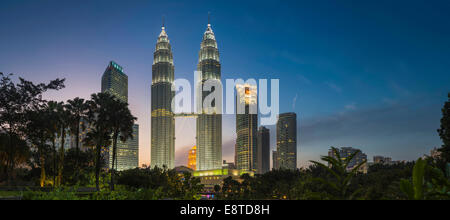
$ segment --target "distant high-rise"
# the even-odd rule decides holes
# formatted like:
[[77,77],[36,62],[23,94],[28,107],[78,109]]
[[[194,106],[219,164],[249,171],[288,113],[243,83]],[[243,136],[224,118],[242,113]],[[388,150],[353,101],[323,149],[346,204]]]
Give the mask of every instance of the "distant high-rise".
[[173,57],[170,42],[164,26],[163,26],[158,38],[154,55],[152,70],[151,103],[151,167],[162,167],[164,166],[170,169],[174,168],[175,152],[175,119],[171,107],[172,98],[175,96],[171,89],[174,81],[174,70]]
[[279,160],[277,151],[272,151],[272,162],[273,164],[272,169],[275,170],[279,169],[279,164],[278,162]]
[[[124,72],[122,67],[113,61],[111,61],[105,71],[102,77],[102,84],[101,88],[102,92],[111,94],[123,102],[128,102],[128,76]],[[139,131],[138,126],[136,123],[133,127],[133,139],[130,139],[125,142],[119,141],[117,142],[116,167],[117,170],[120,171],[128,169],[132,169],[138,167],[138,159],[139,137],[138,133]],[[105,151],[106,162],[109,166],[109,168],[112,168],[112,150]]]
[[213,101],[210,108],[207,109],[203,108],[202,104],[207,96],[213,92],[220,92],[220,97],[222,94],[221,88],[216,88],[216,86],[210,91],[203,91],[203,87],[207,80],[212,81],[221,85],[221,67],[219,59],[219,53],[216,40],[210,24],[208,24],[206,31],[204,33],[199,54],[199,62],[197,68],[201,75],[196,80],[196,92],[198,105],[197,108],[198,114],[196,123],[197,143],[197,170],[203,170],[222,169],[222,118],[221,109],[219,109],[218,100]]
[[129,169],[133,169],[139,166],[138,156],[139,154],[139,125],[134,123],[133,128],[132,139],[128,139],[122,146],[124,146],[122,148],[118,149],[116,157],[116,169],[119,171],[127,170]]
[[293,170],[297,168],[297,118],[295,113],[285,113],[279,115],[277,125],[277,149],[278,165],[280,169],[293,169]]
[[102,77],[102,82],[101,91],[107,93],[114,95],[116,97],[123,102],[127,103],[128,101],[128,76],[123,72],[123,68],[119,65],[113,61],[111,61],[105,71]]
[[190,149],[192,150],[189,150],[188,155],[188,165],[187,167],[195,171],[196,169],[196,149],[197,149],[195,145],[194,147]]
[[374,156],[373,159],[373,163],[376,164],[385,164],[387,165],[392,164],[392,158],[388,157],[380,156]]
[[258,131],[257,138],[257,163],[256,161],[257,167],[257,173],[262,174],[267,173],[270,169],[270,130],[263,126],[261,126]]
[[238,170],[256,171],[257,167],[257,128],[258,124],[257,105],[257,90],[256,85],[244,84],[239,84],[235,86],[237,91],[236,100],[236,134],[237,134],[235,155],[236,161],[235,161]]
[[[343,148],[338,148],[338,152],[340,157],[342,161],[348,160],[349,156],[350,156],[355,153],[356,153],[352,160],[350,160],[346,169],[347,169],[348,172],[363,162],[366,161],[366,163],[363,165],[358,169],[360,172],[367,173],[368,165],[367,166],[367,155],[360,150],[360,149],[349,147],[341,147]],[[328,156],[335,158],[337,157],[335,156],[331,148],[328,152]]]

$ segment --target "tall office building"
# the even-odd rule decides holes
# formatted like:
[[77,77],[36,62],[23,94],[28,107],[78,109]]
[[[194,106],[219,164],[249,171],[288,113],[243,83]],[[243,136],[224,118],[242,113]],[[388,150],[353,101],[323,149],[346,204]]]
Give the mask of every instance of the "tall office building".
[[257,86],[248,84],[237,84],[236,89],[237,93],[236,98],[236,133],[237,137],[236,142],[235,156],[236,160],[236,166],[238,170],[256,171],[257,167],[257,128],[258,124],[257,105]]
[[393,164],[392,158],[388,157],[380,156],[374,156],[373,159],[373,163],[376,164],[383,164],[388,165]]
[[281,169],[291,169],[293,170],[297,168],[297,118],[295,113],[285,113],[279,115],[277,125],[277,159],[278,167]]
[[113,61],[110,61],[110,62],[104,73],[102,77],[102,82],[101,91],[113,95],[123,102],[127,103],[128,101],[128,76],[123,72],[123,68],[119,65]]
[[277,151],[272,151],[272,160],[273,164],[272,169],[275,170],[279,169],[278,160],[279,160]]
[[117,157],[117,162],[116,166],[118,171],[126,170],[129,169],[133,169],[139,166],[139,159],[138,161],[139,155],[139,125],[134,123],[133,128],[133,132],[132,134],[133,138],[126,141],[127,148],[122,150],[118,152]]
[[[128,76],[124,72],[122,67],[113,61],[111,61],[105,71],[102,77],[102,84],[101,88],[102,92],[111,94],[123,102],[128,102]],[[139,144],[138,135],[138,125],[134,124],[133,127],[133,135],[134,139],[130,139],[125,142],[119,141],[117,142],[116,167],[117,170],[120,171],[128,169],[132,169],[138,167],[138,142]],[[109,166],[109,168],[112,168],[112,150],[110,149],[105,152],[106,162]]]
[[197,68],[200,74],[196,80],[197,110],[198,115],[196,124],[197,142],[197,170],[203,170],[222,169],[222,117],[221,110],[216,105],[218,100],[213,101],[210,108],[203,108],[202,103],[209,94],[213,92],[219,92],[222,97],[222,89],[214,87],[211,91],[203,91],[203,86],[208,79],[221,85],[221,67],[219,59],[219,53],[216,40],[210,24],[209,23],[203,37],[199,54],[199,62]]
[[158,38],[154,55],[154,59],[152,67],[151,105],[151,167],[157,166],[162,168],[164,166],[170,169],[174,168],[175,152],[175,119],[171,107],[172,98],[174,97],[174,92],[172,92],[171,88],[174,81],[174,71],[173,56],[169,39],[164,26],[163,26]]
[[189,149],[188,156],[188,165],[187,167],[195,171],[196,169],[196,154],[197,156],[196,149],[197,149],[195,145],[190,151]]
[[270,130],[263,126],[261,126],[258,131],[257,136],[257,163],[256,161],[257,167],[257,173],[262,174],[267,173],[270,169]]
[[[117,145],[116,164],[115,163],[116,170],[121,171],[131,169],[133,169],[139,166],[138,156],[139,152],[139,125],[134,123],[133,128],[132,139],[128,139],[125,143],[118,141]],[[112,162],[110,159],[110,167],[112,167]],[[112,157],[112,153],[110,150],[110,158]],[[121,143],[121,145],[118,144]]]

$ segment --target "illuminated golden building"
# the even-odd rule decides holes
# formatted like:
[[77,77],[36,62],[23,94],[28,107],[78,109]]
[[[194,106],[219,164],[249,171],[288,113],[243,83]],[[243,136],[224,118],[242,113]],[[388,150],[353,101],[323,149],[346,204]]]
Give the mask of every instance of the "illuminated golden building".
[[188,165],[187,167],[195,171],[196,169],[196,149],[197,149],[195,145],[188,153]]
[[249,84],[237,84],[236,87],[237,92],[236,103],[236,131],[237,135],[235,153],[235,161],[237,169],[249,171],[257,171],[257,127],[258,123],[257,106],[257,86]]

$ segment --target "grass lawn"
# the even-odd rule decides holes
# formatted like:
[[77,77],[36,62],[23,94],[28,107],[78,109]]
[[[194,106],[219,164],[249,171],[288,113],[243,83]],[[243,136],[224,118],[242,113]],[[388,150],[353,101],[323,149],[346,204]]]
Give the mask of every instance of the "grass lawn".
[[15,196],[19,196],[21,195],[21,191],[0,191],[0,198],[11,197]]

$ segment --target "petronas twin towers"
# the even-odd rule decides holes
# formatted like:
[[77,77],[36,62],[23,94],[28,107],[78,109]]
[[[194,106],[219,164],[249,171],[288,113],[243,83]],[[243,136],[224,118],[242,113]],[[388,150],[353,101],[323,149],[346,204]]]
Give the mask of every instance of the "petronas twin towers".
[[[171,108],[171,104],[175,93],[171,90],[174,80],[174,72],[173,55],[168,37],[164,25],[157,41],[152,70],[151,115],[151,167],[166,167],[170,169],[174,168],[175,160],[175,115]],[[210,92],[202,91],[203,85],[207,80],[214,80],[221,84],[221,67],[219,59],[219,53],[216,40],[210,24],[209,23],[202,39],[199,55],[199,62],[196,69],[200,72],[196,84],[196,95],[199,102],[196,127],[197,139],[197,165],[196,170],[203,170],[220,169],[222,166],[222,116],[220,110],[216,108],[215,103],[207,110],[202,108],[203,101],[214,89]]]
[[158,38],[154,55],[154,59],[152,67],[151,105],[151,167],[157,166],[161,168],[165,166],[169,168],[174,168],[175,142],[175,118],[171,108],[171,104],[174,94],[171,89],[174,81],[174,72],[173,57],[169,40],[164,27],[162,27],[162,30]]

